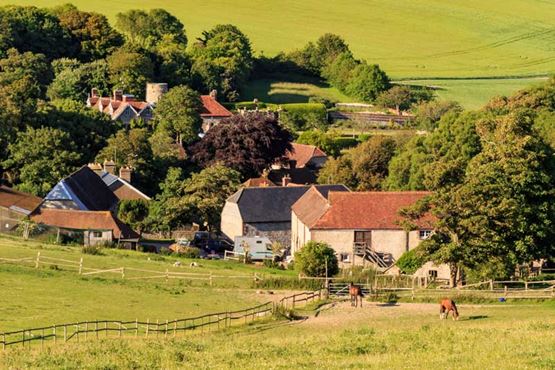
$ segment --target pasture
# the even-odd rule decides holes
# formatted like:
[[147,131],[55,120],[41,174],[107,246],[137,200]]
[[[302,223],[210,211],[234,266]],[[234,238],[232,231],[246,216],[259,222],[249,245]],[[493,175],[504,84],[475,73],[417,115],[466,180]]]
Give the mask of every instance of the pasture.
[[0,354],[0,367],[17,368],[39,367],[44,369],[65,368],[162,368],[166,369],[197,368],[239,368],[246,369],[273,368],[277,369],[298,368],[328,368],[332,369],[361,368],[525,368],[552,369],[555,365],[555,305],[553,301],[539,304],[493,305],[460,305],[460,321],[439,320],[438,304],[420,304],[404,303],[392,305],[364,302],[364,308],[354,308],[347,302],[322,306],[316,311],[299,311],[300,320],[292,321],[271,319],[204,335],[163,340],[91,340],[84,344],[70,343],[44,349],[12,349]]
[[[251,266],[225,261],[196,261],[202,265],[191,269],[187,263],[191,260],[181,259],[182,266],[174,267],[175,258],[122,250],[104,249],[104,255],[86,255],[81,253],[79,247],[56,246],[0,236],[0,258],[17,258],[36,256],[39,251],[41,256],[76,261],[83,257],[84,268],[113,269],[119,266],[147,271],[172,272],[198,274],[202,280],[152,278],[141,279],[154,274],[129,270],[123,280],[120,273],[109,273],[86,276],[77,274],[77,268],[63,262],[52,261],[53,265],[42,265],[36,270],[32,262],[25,265],[0,263],[0,332],[82,320],[111,319],[122,320],[149,319],[171,320],[209,312],[240,309],[252,306],[268,298],[253,294],[254,281],[252,277],[254,273],[286,278],[294,276],[294,272]],[[206,273],[214,274],[213,287],[206,278]]]
[[[555,7],[551,1],[533,0],[504,0],[448,2],[442,0],[400,1],[377,1],[344,0],[334,2],[285,0],[249,1],[244,0],[199,2],[191,0],[169,0],[158,2],[143,0],[123,0],[118,2],[73,0],[74,4],[84,10],[103,12],[114,22],[116,13],[132,9],[164,8],[177,16],[184,24],[191,42],[204,31],[219,23],[233,23],[244,31],[251,40],[256,53],[268,55],[299,48],[327,32],[337,33],[346,39],[356,56],[381,65],[392,77],[467,77],[535,75],[552,73],[555,68],[555,53],[552,47],[555,37],[555,29],[552,21],[555,16]],[[0,5],[14,4],[42,6],[50,6],[66,3],[66,0],[0,0]]]

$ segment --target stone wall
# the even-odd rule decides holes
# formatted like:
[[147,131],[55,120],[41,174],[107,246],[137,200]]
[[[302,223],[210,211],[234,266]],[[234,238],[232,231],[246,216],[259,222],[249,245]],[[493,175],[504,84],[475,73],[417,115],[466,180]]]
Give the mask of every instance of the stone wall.
[[277,241],[281,243],[284,248],[290,248],[291,244],[291,222],[277,222],[273,223],[245,223],[243,229],[243,236],[255,237],[254,236],[266,237],[273,242]]

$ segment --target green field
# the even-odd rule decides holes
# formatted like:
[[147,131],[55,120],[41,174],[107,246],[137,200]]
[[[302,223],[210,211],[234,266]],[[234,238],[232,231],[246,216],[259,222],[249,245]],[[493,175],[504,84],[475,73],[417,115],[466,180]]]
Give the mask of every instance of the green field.
[[110,273],[88,276],[79,276],[75,267],[63,266],[66,262],[56,262],[56,269],[42,264],[39,269],[35,269],[33,263],[22,265],[0,263],[0,332],[84,320],[110,319],[121,320],[150,319],[169,320],[188,317],[205,313],[246,308],[255,305],[268,297],[253,295],[253,278],[232,278],[232,276],[251,276],[255,273],[269,277],[294,277],[294,271],[283,271],[225,261],[200,261],[201,267],[190,268],[186,259],[181,259],[182,267],[174,267],[175,258],[122,250],[105,250],[103,256],[83,255],[78,247],[64,247],[23,241],[0,236],[0,258],[19,258],[36,256],[39,251],[42,257],[60,258],[70,261],[78,261],[82,256],[84,268],[112,269],[122,267],[164,272],[165,270],[201,274],[211,273],[222,278],[214,278],[212,288],[207,280],[147,279],[132,279],[136,277],[154,275],[128,270],[123,280],[120,273]]
[[[357,57],[379,64],[393,77],[459,77],[506,76],[548,74],[555,71],[555,28],[553,24],[555,17],[555,5],[552,1],[534,0],[447,1],[441,0],[401,1],[357,0],[329,1],[307,0],[301,2],[293,0],[237,1],[220,0],[204,2],[188,0],[169,0],[158,2],[143,0],[113,2],[74,0],[73,3],[82,9],[104,13],[113,21],[117,12],[135,8],[146,9],[161,6],[179,17],[185,25],[190,41],[199,36],[201,32],[219,23],[233,23],[240,27],[252,41],[255,52],[269,55],[302,47],[307,41],[312,40],[327,32],[334,32],[344,37]],[[1,0],[0,5],[13,4],[50,6],[67,2],[66,0]]]
[[153,368],[176,369],[186,368],[281,369],[301,368],[352,369],[370,368],[383,369],[442,369],[505,369],[510,368],[551,369],[555,368],[555,306],[552,302],[537,304],[499,305],[460,305],[460,321],[439,320],[437,304],[406,304],[388,305],[365,302],[363,308],[352,308],[347,302],[324,306],[318,312],[298,312],[302,319],[297,321],[274,320],[253,323],[247,327],[237,327],[214,333],[166,340],[90,340],[84,344],[70,343],[41,350],[11,349],[0,355],[0,368],[102,368],[106,369]]

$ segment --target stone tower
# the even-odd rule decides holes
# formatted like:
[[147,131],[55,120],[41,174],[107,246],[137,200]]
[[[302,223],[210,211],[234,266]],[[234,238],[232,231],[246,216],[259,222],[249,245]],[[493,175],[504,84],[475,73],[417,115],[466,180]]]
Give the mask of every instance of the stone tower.
[[148,103],[155,104],[158,102],[162,95],[166,93],[168,90],[168,84],[166,83],[147,83],[146,88],[146,100]]

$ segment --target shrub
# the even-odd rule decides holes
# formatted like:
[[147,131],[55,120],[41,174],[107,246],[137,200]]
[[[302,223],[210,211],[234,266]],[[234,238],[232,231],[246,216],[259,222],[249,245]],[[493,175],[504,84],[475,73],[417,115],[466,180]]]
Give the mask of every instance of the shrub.
[[87,246],[84,246],[82,249],[82,253],[92,255],[103,255],[102,248],[100,245],[91,245]]
[[[339,270],[337,258],[333,249],[328,244],[310,241],[302,247],[300,251],[295,254],[295,263],[297,270],[306,275],[314,277],[332,276],[338,273]],[[326,270],[326,264],[327,266],[327,273]]]
[[285,126],[294,131],[299,131],[316,128],[322,129],[326,129],[328,125],[326,106],[320,103],[294,103],[292,104],[285,104],[281,106],[283,110],[280,114],[279,121]]
[[418,247],[417,248],[410,250],[406,252],[397,260],[396,264],[403,273],[408,274],[412,274],[418,270],[424,263],[425,261]]
[[167,256],[172,254],[172,252],[169,248],[165,247],[161,247],[159,251],[159,254]]
[[190,247],[186,246],[188,247],[183,247],[179,250],[178,254],[186,258],[192,258],[190,259],[200,258],[200,249],[194,247]]
[[267,259],[263,261],[263,263],[265,267],[269,268],[282,269],[283,269],[282,265],[278,262],[273,260]]

